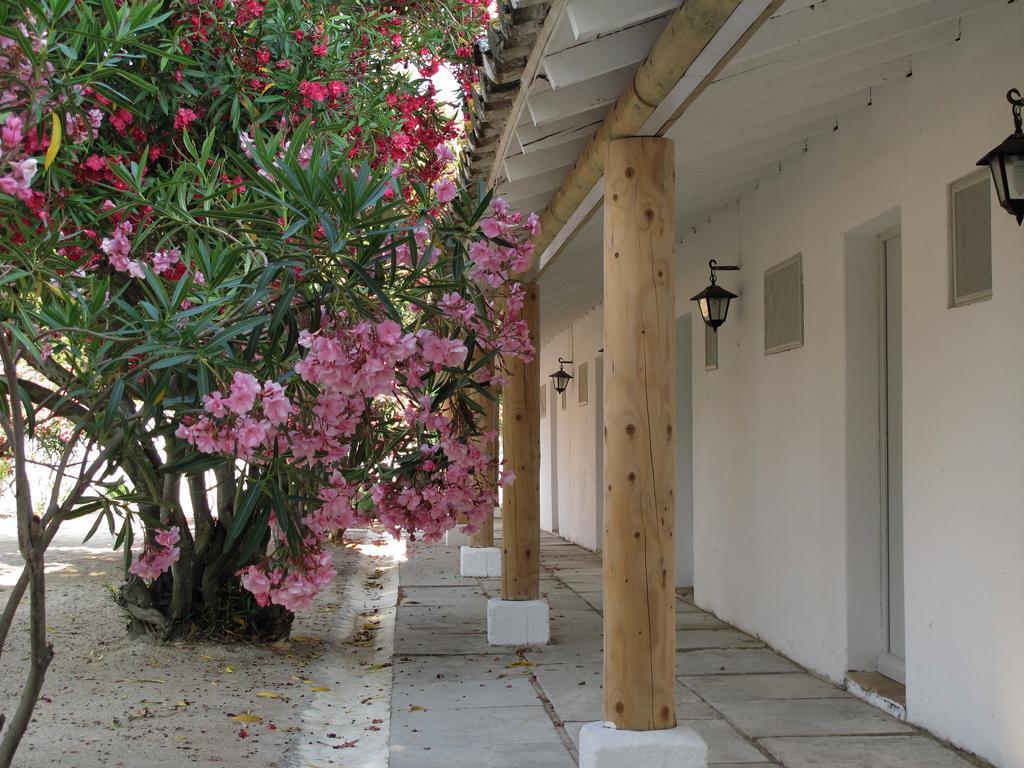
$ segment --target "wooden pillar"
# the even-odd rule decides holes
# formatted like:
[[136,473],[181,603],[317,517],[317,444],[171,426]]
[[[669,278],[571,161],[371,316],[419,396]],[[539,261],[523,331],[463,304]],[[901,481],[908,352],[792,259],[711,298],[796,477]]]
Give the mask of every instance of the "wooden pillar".
[[[494,514],[492,509],[488,514],[486,519],[482,522],[478,531],[472,535],[470,543],[471,547],[494,547]],[[484,409],[482,424],[484,431],[498,431],[498,399],[491,399],[480,396],[477,400]],[[496,437],[488,441],[485,450],[496,463],[498,456],[498,445]],[[497,468],[487,480],[496,488],[498,480]]]
[[675,688],[674,437],[675,399],[674,322],[674,149],[670,139],[640,137],[610,141],[605,164],[604,231],[605,520],[603,569],[604,585],[604,717],[622,730],[645,731],[675,727]]
[[522,314],[537,352],[530,364],[513,359],[507,361],[507,380],[502,389],[502,445],[506,465],[515,475],[514,482],[503,490],[502,521],[502,599],[507,600],[537,600],[539,596],[540,499],[539,482],[540,469],[539,352],[539,298],[537,284],[531,283],[524,286],[525,299]]

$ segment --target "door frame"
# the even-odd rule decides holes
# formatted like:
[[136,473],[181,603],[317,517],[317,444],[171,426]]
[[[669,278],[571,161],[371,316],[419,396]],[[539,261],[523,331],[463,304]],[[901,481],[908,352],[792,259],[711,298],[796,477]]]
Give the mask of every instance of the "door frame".
[[[902,238],[901,227],[895,227],[878,234],[878,242],[879,372],[879,503],[881,512],[880,531],[881,594],[881,615],[883,630],[883,645],[878,658],[878,672],[888,677],[905,684],[905,633],[904,638],[904,657],[891,653],[892,629],[892,604],[890,588],[891,563],[890,558],[890,495],[891,485],[890,442],[890,414],[889,393],[890,375],[889,352],[889,336],[890,306],[888,285],[889,267],[886,243],[896,237]],[[902,295],[899,304],[900,317],[896,320],[902,325]],[[902,293],[902,257],[900,263],[900,289]],[[905,612],[905,586],[903,592]],[[902,369],[900,375],[902,386]]]

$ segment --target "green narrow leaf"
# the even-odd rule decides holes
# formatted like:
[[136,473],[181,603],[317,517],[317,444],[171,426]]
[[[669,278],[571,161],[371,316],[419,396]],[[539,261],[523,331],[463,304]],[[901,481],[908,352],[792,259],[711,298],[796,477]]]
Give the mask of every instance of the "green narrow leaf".
[[263,493],[261,482],[253,481],[245,494],[237,510],[229,528],[224,546],[225,553],[231,549],[245,530],[254,511],[258,500]]

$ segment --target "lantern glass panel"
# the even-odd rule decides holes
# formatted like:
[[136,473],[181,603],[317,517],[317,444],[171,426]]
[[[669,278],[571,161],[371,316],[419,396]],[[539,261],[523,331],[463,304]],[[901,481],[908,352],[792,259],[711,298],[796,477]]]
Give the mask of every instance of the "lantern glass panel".
[[703,319],[705,323],[710,323],[711,318],[710,314],[708,298],[704,297],[698,300],[698,305]]
[[1006,191],[1010,200],[1019,200],[1024,199],[1024,156],[1018,155],[1008,155],[1004,157],[1005,162],[1006,176],[1008,187]]
[[727,297],[713,297],[709,299],[709,312],[711,321],[718,326],[725,321],[727,315],[730,299]]
[[1004,183],[1002,157],[997,154],[992,156],[989,164],[998,199],[1001,205],[1005,205],[1007,198],[1006,186]]

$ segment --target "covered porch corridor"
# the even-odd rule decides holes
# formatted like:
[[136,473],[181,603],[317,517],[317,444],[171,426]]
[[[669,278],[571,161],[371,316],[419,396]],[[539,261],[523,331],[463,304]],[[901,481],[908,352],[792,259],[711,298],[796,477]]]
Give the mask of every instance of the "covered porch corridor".
[[[578,733],[583,724],[601,719],[602,613],[602,573],[600,556],[548,533],[542,533],[540,590],[551,606],[551,644],[538,648],[497,648],[487,645],[486,600],[500,593],[501,578],[460,578],[458,547],[414,542],[400,568],[394,647],[390,732],[390,768],[571,768],[577,764]],[[965,768],[980,764],[831,684],[812,675],[758,641],[681,598],[677,600],[677,705],[681,721],[693,727],[708,744],[708,764],[724,768],[783,766],[790,768]]]

